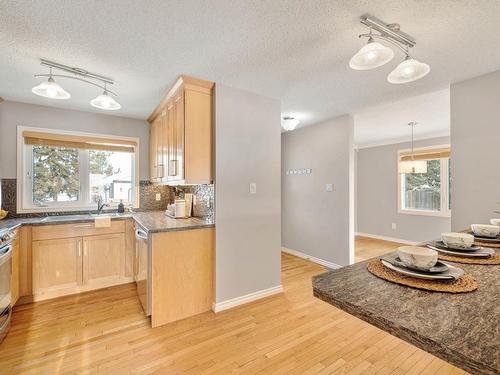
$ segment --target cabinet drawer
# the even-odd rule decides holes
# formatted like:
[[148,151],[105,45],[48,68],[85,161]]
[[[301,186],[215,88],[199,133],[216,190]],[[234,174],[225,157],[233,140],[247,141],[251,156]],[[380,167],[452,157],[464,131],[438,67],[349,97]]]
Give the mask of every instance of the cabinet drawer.
[[35,241],[50,239],[54,239],[78,237],[106,234],[121,233],[125,232],[125,220],[111,220],[111,227],[101,228],[96,228],[93,221],[80,223],[35,226],[32,227],[32,240]]

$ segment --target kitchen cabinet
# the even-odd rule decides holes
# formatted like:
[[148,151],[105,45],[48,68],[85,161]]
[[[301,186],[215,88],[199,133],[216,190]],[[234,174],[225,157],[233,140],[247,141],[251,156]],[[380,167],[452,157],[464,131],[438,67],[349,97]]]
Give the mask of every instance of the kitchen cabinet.
[[82,266],[83,284],[88,285],[94,285],[99,286],[103,284],[119,282],[125,272],[124,265],[125,246],[123,234],[110,234],[106,235],[92,236],[83,238],[83,262]]
[[150,123],[150,179],[152,183],[171,184],[204,184],[213,183],[213,132],[212,128],[213,116],[213,102],[212,93],[214,83],[185,76],[181,76],[177,82],[148,119]]
[[15,305],[19,297],[20,276],[19,271],[20,273],[20,250],[19,229],[15,231],[16,235],[16,239],[12,242],[11,265],[12,269],[11,276],[11,306]]
[[33,291],[35,295],[39,294],[54,293],[64,294],[74,289],[82,284],[82,238],[65,238],[61,239],[35,241],[33,244]]
[[215,230],[210,228],[152,233],[152,275],[151,318],[152,326],[155,327],[211,310],[214,299],[214,244]]
[[110,227],[96,229],[93,223],[82,223],[36,226],[32,228],[31,236],[32,240],[32,296],[31,300],[35,301],[102,288],[133,281],[134,256],[133,233],[133,224],[123,220],[113,220]]

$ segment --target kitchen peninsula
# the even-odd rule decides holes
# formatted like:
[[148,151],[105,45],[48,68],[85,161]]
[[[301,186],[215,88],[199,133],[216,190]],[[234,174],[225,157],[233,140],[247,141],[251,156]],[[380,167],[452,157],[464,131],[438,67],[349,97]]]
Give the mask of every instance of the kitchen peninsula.
[[371,274],[367,269],[368,260],[324,273],[313,278],[313,288],[314,296],[343,310],[379,328],[392,334],[473,374],[498,374],[500,370],[498,354],[499,348],[499,325],[500,307],[499,303],[500,277],[497,267],[477,265],[461,264],[460,267],[477,279],[478,289],[474,292],[457,294],[445,293],[434,293],[403,286],[383,280]]

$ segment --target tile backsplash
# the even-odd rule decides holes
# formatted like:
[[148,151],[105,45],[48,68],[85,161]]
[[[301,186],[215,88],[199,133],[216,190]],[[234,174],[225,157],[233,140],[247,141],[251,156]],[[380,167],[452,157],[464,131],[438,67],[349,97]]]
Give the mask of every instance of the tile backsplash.
[[[174,201],[176,195],[182,197],[186,193],[193,193],[194,197],[193,212],[193,216],[212,216],[214,212],[214,185],[182,185],[174,187],[163,185],[154,185],[147,181],[140,181],[139,188],[139,195],[140,211],[155,210],[165,210],[168,204]],[[39,216],[68,214],[68,212],[47,213],[39,214],[16,214],[17,184],[15,178],[9,179],[0,179],[1,187],[1,208],[10,212],[8,218],[19,217]],[[89,211],[75,211],[74,213],[86,213]],[[160,194],[160,200],[156,200],[156,194]]]

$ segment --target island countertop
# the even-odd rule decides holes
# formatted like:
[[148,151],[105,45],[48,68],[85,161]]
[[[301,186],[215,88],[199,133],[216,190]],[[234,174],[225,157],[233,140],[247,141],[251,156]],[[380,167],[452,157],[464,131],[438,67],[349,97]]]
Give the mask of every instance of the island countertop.
[[368,260],[324,273],[313,278],[313,292],[315,296],[377,327],[390,333],[473,374],[499,374],[500,318],[500,266],[456,264],[474,277],[478,284],[478,289],[472,292],[455,294],[424,291],[389,282],[372,275],[367,269]]

